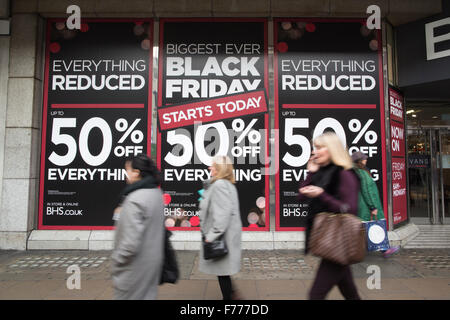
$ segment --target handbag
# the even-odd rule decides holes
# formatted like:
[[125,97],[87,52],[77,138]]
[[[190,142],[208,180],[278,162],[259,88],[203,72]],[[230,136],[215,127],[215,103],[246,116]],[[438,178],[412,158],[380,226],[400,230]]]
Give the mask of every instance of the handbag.
[[164,261],[160,279],[160,285],[164,283],[171,283],[173,284],[177,282],[179,275],[179,271],[175,253],[172,246],[169,238],[173,233],[165,228],[165,234],[164,257]]
[[372,214],[371,217],[371,221],[367,221],[363,222],[365,226],[366,232],[367,245],[367,249],[369,252],[374,251],[382,251],[386,250],[390,248],[388,237],[386,225],[386,220],[382,219],[378,220],[378,219],[372,221]]
[[312,254],[342,265],[348,265],[360,262],[364,259],[366,252],[366,231],[360,219],[355,215],[347,213],[336,214],[332,213],[323,212],[317,214],[314,218],[309,243],[309,248]]
[[224,235],[221,235],[220,237],[215,240],[211,242],[204,242],[205,238],[204,236],[202,237],[203,243],[203,249],[204,259],[206,260],[213,259],[217,259],[223,257],[228,254],[228,249],[226,243],[224,239]]

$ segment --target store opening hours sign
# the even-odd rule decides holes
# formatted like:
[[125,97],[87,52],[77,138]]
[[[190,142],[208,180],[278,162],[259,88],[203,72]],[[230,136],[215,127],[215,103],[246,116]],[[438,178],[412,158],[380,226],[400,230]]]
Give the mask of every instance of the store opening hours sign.
[[275,128],[279,130],[280,140],[278,158],[279,171],[276,175],[276,230],[303,230],[309,213],[308,203],[298,202],[298,187],[307,177],[306,165],[311,155],[312,147],[311,142],[314,138],[327,131],[334,131],[351,154],[357,150],[369,155],[368,166],[378,186],[384,203],[385,213],[387,208],[385,167],[384,126],[382,120],[384,116],[381,51],[381,39],[378,30],[365,30],[364,21],[348,20],[304,19],[275,19],[274,25],[275,57]]
[[47,45],[45,71],[45,82],[40,184],[39,229],[111,229],[114,223],[113,212],[119,202],[119,194],[125,186],[126,174],[124,167],[125,158],[149,151],[150,114],[148,110],[151,87],[151,46],[152,20],[113,20],[91,19],[83,20],[81,30],[66,30],[64,19],[49,19],[47,27]]
[[161,19],[160,26],[158,110],[158,164],[163,175],[166,204],[165,212],[166,226],[176,230],[195,230],[199,228],[198,210],[203,181],[211,178],[208,168],[214,156],[226,154],[232,159],[240,203],[241,218],[244,230],[269,230],[268,209],[266,205],[269,183],[267,153],[268,106],[267,93],[268,86],[267,65],[267,21],[262,19]]
[[405,126],[405,115],[403,94],[397,89],[390,86],[389,91],[390,131],[391,143],[392,167],[392,180],[393,222],[394,226],[407,220],[408,219],[407,206],[407,182],[406,169]]

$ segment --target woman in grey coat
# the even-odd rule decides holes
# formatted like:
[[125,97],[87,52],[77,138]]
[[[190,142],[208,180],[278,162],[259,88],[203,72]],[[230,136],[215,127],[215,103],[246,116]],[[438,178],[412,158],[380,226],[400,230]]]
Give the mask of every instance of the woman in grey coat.
[[234,185],[235,181],[231,160],[225,156],[216,156],[213,160],[212,164],[209,168],[212,178],[204,183],[204,190],[200,204],[200,214],[199,212],[201,231],[205,242],[211,242],[223,235],[229,252],[223,257],[217,259],[205,260],[202,245],[200,251],[199,270],[204,273],[217,275],[224,300],[237,299],[237,292],[233,289],[230,276],[239,272],[241,263],[241,240],[242,224],[240,214],[238,193]]
[[164,257],[164,233],[163,196],[159,186],[161,182],[158,171],[152,160],[145,155],[139,155],[132,160],[126,162],[125,166],[128,176],[127,185],[122,194],[123,200],[116,227],[114,249],[111,258],[111,270],[114,289],[114,299],[119,300],[143,300],[156,299],[158,286],[160,281]]

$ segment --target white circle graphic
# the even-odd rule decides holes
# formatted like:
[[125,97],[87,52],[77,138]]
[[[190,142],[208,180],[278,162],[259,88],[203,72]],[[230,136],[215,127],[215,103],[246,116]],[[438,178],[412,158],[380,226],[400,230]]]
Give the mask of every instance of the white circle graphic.
[[265,197],[260,197],[256,200],[256,204],[258,208],[263,209],[264,209],[266,204],[265,203]]
[[369,226],[368,237],[372,243],[377,244],[381,243],[384,240],[386,235],[384,229],[381,227],[377,225],[374,225],[370,227]]
[[254,212],[250,212],[248,215],[247,219],[250,225],[251,224],[256,224],[259,220],[259,216],[258,214]]

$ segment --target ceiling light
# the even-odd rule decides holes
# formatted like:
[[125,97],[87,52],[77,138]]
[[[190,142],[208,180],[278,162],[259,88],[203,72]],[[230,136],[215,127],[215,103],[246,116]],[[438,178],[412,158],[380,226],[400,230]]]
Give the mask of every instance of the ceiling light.
[[408,114],[413,113],[416,111],[412,109],[413,110],[408,110],[406,113]]

